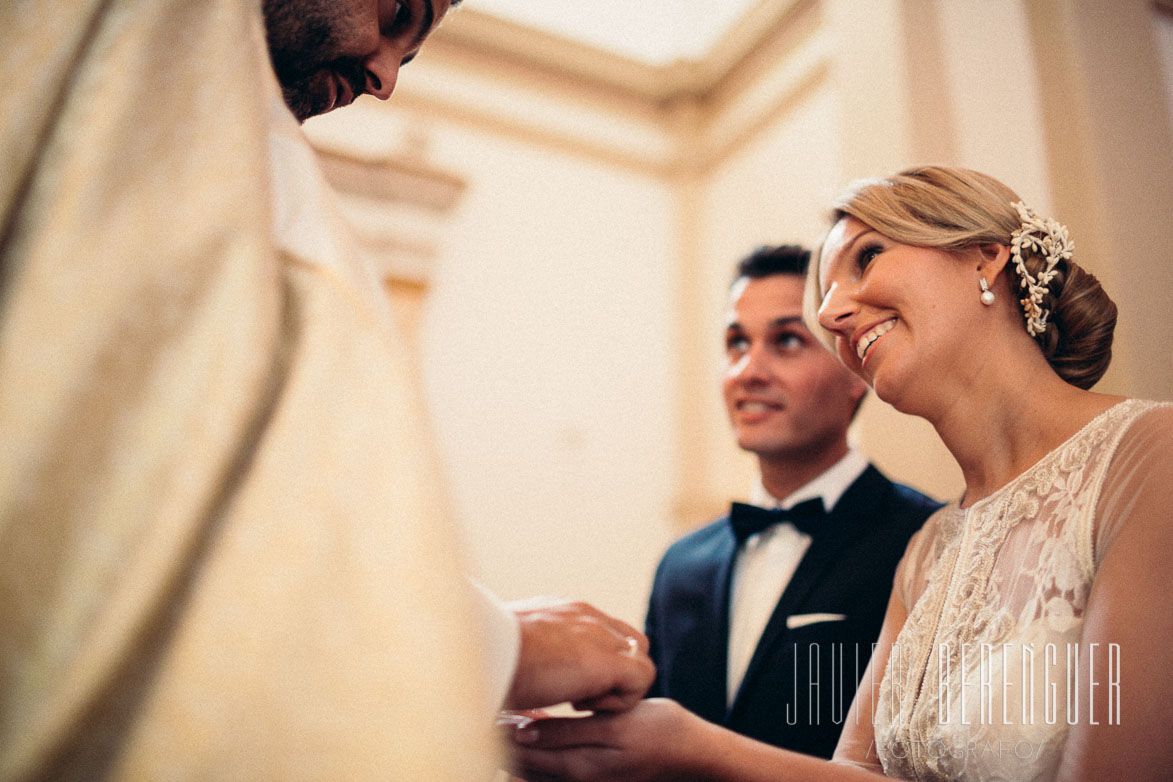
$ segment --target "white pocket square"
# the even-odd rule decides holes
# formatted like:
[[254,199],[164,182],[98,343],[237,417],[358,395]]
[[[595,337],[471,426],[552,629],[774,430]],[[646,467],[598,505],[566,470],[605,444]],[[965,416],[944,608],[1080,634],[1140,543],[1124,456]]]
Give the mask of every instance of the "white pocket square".
[[810,613],[812,614],[791,615],[786,618],[786,627],[791,630],[822,622],[841,621],[846,619],[846,615],[842,614],[828,613]]

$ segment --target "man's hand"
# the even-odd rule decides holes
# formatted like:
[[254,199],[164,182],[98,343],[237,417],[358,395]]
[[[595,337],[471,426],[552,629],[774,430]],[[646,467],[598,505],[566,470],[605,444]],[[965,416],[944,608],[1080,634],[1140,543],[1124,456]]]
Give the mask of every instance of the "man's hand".
[[579,709],[593,711],[624,711],[638,703],[654,679],[655,669],[647,655],[648,642],[645,636],[634,628],[584,603],[538,599],[507,604],[518,618],[521,630],[521,644],[518,664],[505,706],[510,709],[531,709],[569,702]]
[[532,782],[563,780],[575,782],[602,782],[619,779],[641,782],[688,779],[690,756],[703,742],[706,723],[671,700],[654,698],[643,701],[626,713],[599,714],[592,717],[539,719],[513,732],[512,755],[516,774]]

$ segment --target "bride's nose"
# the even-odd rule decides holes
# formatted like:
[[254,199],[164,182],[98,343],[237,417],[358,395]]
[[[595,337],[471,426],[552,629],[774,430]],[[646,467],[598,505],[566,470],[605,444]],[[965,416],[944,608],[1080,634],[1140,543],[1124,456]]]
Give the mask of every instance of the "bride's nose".
[[825,329],[834,333],[845,334],[857,309],[853,299],[844,288],[837,283],[832,283],[824,296],[817,313],[819,323]]

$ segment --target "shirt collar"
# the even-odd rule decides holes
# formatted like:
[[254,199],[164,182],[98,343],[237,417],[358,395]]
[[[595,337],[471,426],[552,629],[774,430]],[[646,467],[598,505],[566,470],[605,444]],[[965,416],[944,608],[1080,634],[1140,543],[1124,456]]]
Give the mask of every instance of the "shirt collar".
[[837,462],[814,479],[781,500],[772,496],[761,483],[760,477],[753,487],[750,498],[751,504],[770,509],[779,508],[789,510],[802,501],[821,497],[827,512],[831,512],[841,497],[868,467],[868,460],[863,454],[854,448],[849,448],[847,453]]

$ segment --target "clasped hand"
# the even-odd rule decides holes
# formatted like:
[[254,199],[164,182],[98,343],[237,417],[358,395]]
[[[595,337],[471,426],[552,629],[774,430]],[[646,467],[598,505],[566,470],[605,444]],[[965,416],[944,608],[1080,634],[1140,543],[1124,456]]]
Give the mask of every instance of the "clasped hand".
[[633,627],[585,603],[537,599],[508,604],[520,623],[521,643],[518,666],[504,706],[509,709],[534,709],[570,701],[579,710],[610,712],[625,711],[638,703],[652,683],[656,671],[647,654],[648,644],[646,637]]
[[638,630],[584,603],[533,600],[508,604],[520,622],[522,642],[519,667],[505,705],[512,710],[534,709],[569,701],[577,710],[593,712],[593,717],[548,718],[541,712],[527,712],[534,720],[513,719],[505,730],[510,743],[514,772],[531,781],[559,780],[658,779],[669,765],[662,756],[681,735],[688,714],[671,700],[641,700],[654,679],[655,669],[647,655],[648,641]]

